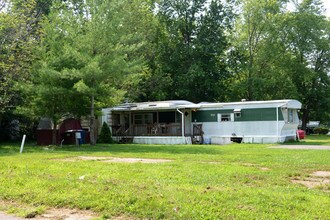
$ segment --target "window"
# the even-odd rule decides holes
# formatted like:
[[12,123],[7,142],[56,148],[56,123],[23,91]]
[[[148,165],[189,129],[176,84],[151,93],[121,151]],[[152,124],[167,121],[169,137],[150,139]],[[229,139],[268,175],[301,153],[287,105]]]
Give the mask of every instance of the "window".
[[222,114],[217,114],[217,121],[220,122],[233,122],[234,120],[234,113],[224,113]]
[[282,112],[283,118],[286,123],[293,123],[298,121],[297,112],[297,110],[293,109],[289,109],[285,107],[286,108],[282,108]]
[[241,113],[240,112],[238,113],[234,113],[236,119],[237,118],[241,118]]
[[221,114],[221,120],[222,122],[227,121],[231,121],[231,117],[230,114]]
[[235,118],[241,118],[241,109],[234,109],[234,114]]
[[291,123],[294,121],[293,112],[293,110],[292,109],[288,109],[288,122]]
[[282,108],[282,112],[283,118],[286,123],[288,123],[288,109],[286,108]]

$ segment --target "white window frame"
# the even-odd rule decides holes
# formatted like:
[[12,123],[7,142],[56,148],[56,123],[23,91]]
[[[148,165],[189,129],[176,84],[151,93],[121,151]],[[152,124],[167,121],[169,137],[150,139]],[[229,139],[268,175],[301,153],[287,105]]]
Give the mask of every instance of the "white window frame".
[[218,118],[218,122],[222,123],[223,122],[229,122],[234,121],[234,114],[232,113],[222,113],[224,114],[220,114],[216,115],[218,116],[217,120]]

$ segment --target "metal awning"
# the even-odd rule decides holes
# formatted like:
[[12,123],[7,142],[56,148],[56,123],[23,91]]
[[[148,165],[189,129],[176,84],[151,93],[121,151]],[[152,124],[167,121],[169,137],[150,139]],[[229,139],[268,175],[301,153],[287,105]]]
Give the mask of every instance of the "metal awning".
[[151,111],[164,110],[168,110],[185,109],[195,109],[200,107],[200,105],[190,102],[183,100],[171,100],[167,101],[158,101],[152,102],[132,103],[128,104],[113,108],[114,111]]

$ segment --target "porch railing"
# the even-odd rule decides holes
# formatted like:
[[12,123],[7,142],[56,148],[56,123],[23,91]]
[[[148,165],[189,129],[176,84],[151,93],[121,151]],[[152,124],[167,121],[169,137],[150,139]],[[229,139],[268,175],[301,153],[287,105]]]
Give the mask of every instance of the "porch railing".
[[193,135],[196,136],[202,136],[204,133],[202,128],[202,124],[194,124],[193,127]]
[[125,126],[112,126],[112,135],[115,136],[167,136],[182,136],[181,125],[180,123],[175,123],[163,124],[159,123],[161,124],[139,124],[131,125],[126,131],[123,127]]

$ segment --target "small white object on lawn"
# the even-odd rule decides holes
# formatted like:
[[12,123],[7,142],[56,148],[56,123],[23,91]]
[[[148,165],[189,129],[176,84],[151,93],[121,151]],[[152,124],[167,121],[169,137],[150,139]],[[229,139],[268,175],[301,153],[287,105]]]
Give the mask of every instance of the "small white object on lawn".
[[22,153],[23,150],[26,137],[26,135],[23,135],[23,137],[20,149],[20,153]]

